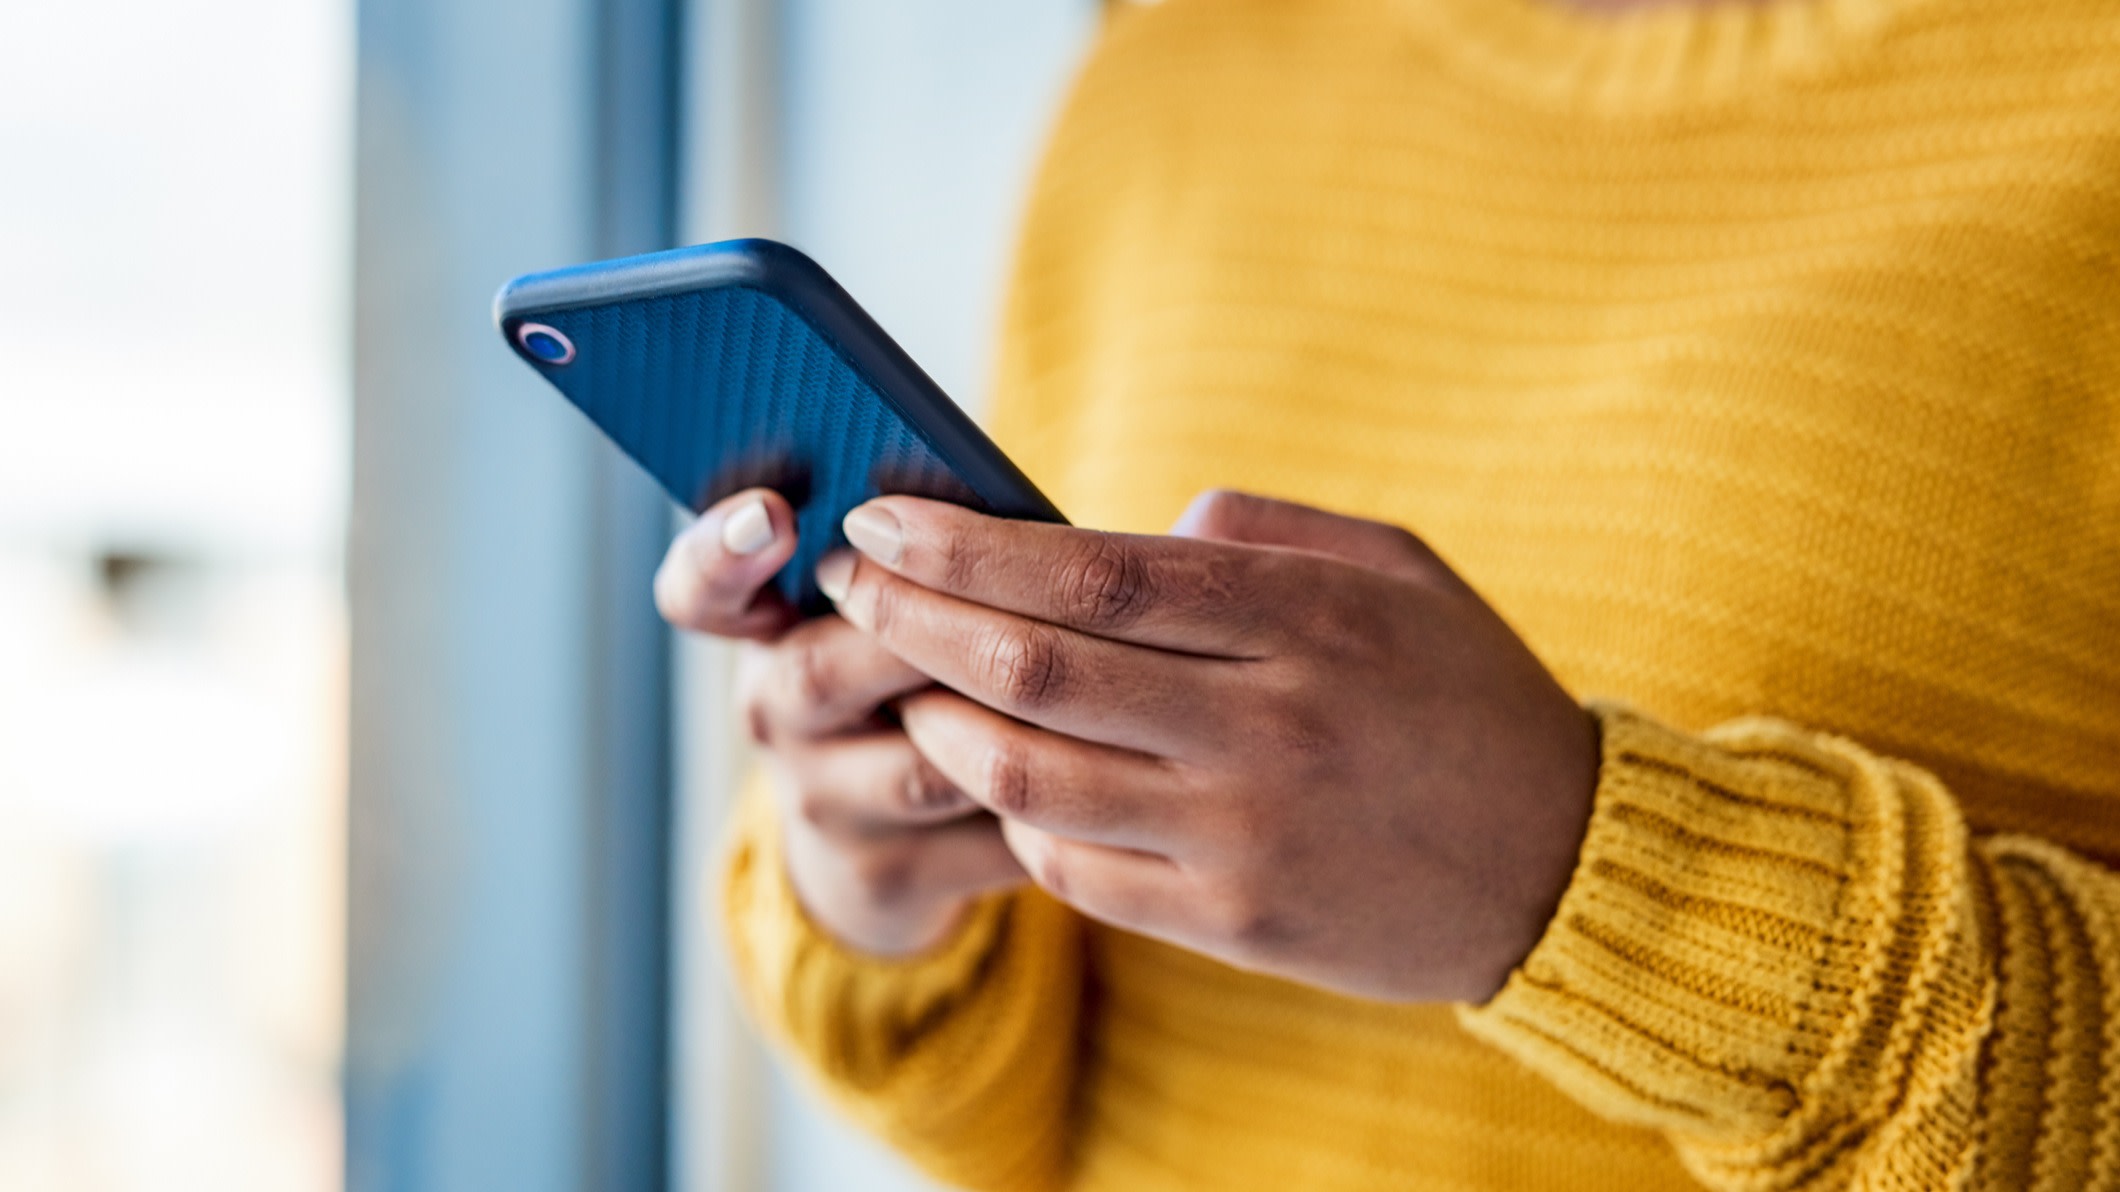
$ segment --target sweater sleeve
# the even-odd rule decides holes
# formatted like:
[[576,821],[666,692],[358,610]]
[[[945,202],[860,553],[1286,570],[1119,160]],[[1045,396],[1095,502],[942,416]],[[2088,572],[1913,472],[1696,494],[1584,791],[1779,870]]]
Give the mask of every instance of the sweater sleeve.
[[1664,1130],[1695,1177],[1716,1189],[2107,1189],[2120,1187],[2120,876],[2041,840],[1970,835],[1955,803],[1933,776],[1831,737],[1754,719],[1697,736],[1682,734],[1616,708],[1597,708],[1604,731],[1602,776],[1577,870],[1546,935],[1493,1001],[1461,1012],[1465,1025],[1609,1119]]
[[796,1058],[828,1100],[935,1178],[967,1189],[1052,1189],[1064,1180],[1082,974],[1080,924],[1074,914],[1034,889],[978,902],[950,939],[933,952],[904,960],[873,958],[848,949],[808,919],[789,884],[779,850],[777,826],[764,793],[753,789],[738,807],[723,873],[722,916],[740,995],[765,1032]]

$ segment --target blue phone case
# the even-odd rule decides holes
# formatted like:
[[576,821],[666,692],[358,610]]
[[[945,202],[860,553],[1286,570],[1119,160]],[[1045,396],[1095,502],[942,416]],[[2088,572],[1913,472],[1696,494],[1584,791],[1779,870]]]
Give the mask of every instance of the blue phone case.
[[527,275],[506,284],[495,300],[495,320],[511,347],[680,502],[696,512],[740,489],[762,484],[782,492],[796,508],[800,547],[775,582],[797,608],[811,615],[830,608],[813,583],[815,562],[846,542],[839,524],[848,510],[879,494],[909,494],[945,500],[1000,516],[1064,523],[1059,511],[817,264],[785,244],[753,239],[723,242]]

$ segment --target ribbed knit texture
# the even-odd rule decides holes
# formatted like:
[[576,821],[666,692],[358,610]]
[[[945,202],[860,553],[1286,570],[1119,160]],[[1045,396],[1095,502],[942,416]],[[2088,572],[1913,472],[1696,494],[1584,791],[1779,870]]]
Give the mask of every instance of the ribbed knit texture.
[[991,901],[939,955],[894,965],[850,955],[808,925],[785,888],[768,817],[752,806],[727,883],[730,932],[749,1002],[841,1105],[944,1179],[985,1188],[1531,1189],[2120,1188],[2120,585],[2120,7],[2111,0],[1790,0],[1590,18],[1532,0],[1177,0],[1115,17],[1056,133],[1032,203],[1007,322],[995,425],[1006,447],[1079,523],[1160,531],[1202,487],[1241,487],[1400,523],[1421,533],[1505,614],[1603,724],[1603,773],[1578,869],[1546,937],[1500,995],[1483,1008],[1391,1007],[1305,990],[1094,925],[1035,893]]

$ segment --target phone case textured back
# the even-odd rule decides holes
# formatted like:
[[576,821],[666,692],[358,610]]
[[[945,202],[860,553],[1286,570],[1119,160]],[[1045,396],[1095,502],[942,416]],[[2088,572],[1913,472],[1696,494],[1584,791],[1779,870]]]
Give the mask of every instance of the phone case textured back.
[[534,314],[538,321],[562,331],[577,347],[577,358],[563,367],[536,361],[531,364],[681,502],[697,511],[743,488],[762,484],[786,495],[797,509],[799,552],[775,581],[797,607],[812,614],[830,607],[814,587],[814,565],[826,552],[847,545],[839,524],[851,508],[886,492],[931,497],[990,512],[988,504],[953,472],[937,449],[808,320],[769,294],[744,286],[728,286]]

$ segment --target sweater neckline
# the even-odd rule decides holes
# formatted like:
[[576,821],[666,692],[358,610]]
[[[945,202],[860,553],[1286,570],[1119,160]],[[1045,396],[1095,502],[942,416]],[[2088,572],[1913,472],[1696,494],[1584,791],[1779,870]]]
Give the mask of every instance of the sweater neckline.
[[1431,35],[1435,50],[1462,71],[1539,103],[1612,116],[1711,107],[1777,83],[1820,73],[1925,0],[1714,0],[1708,4],[1670,3],[1610,12],[1587,10],[1552,0],[1393,0]]

